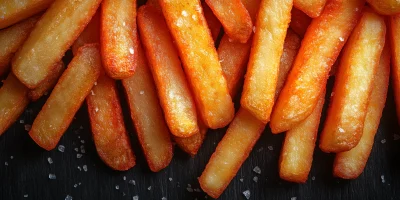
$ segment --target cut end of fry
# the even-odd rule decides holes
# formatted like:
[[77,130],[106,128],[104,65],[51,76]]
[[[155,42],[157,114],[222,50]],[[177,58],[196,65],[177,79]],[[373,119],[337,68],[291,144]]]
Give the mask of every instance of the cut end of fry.
[[324,8],[325,4],[326,4],[327,0],[294,0],[294,5],[297,9],[301,10],[305,13],[312,18],[314,18],[319,17]]
[[399,14],[400,12],[400,1],[396,0],[367,0],[367,1],[376,12],[383,15],[392,15]]
[[44,95],[53,88],[56,84],[60,76],[61,76],[65,69],[64,63],[61,61],[54,66],[56,66],[54,71],[50,74],[49,75],[39,86],[34,89],[29,91],[28,94],[29,99],[32,101],[36,101]]

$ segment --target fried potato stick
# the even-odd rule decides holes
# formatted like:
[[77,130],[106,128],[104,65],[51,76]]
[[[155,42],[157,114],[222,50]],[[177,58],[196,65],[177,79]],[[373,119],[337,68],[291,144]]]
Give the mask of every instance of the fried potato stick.
[[72,51],[74,55],[78,53],[79,48],[85,45],[86,44],[96,43],[100,43],[100,8],[92,18],[89,23],[75,41],[72,46]]
[[302,11],[312,18],[314,18],[319,17],[322,12],[327,1],[328,0],[294,0],[294,6],[298,9]]
[[390,40],[391,44],[392,66],[392,71],[391,73],[392,77],[392,81],[393,91],[395,99],[398,122],[400,125],[400,34],[399,36],[400,30],[400,15],[394,15],[396,16],[391,16],[390,21]]
[[54,87],[58,81],[58,80],[64,71],[65,69],[64,63],[61,61],[57,63],[56,63],[54,68],[55,68],[53,72],[49,74],[49,76],[37,87],[35,89],[29,90],[28,95],[29,99],[32,101],[36,101]]
[[400,12],[400,1],[396,0],[367,0],[367,1],[371,6],[376,11],[380,14],[385,15],[392,15],[399,14]]
[[202,6],[204,14],[204,16],[208,25],[208,27],[210,30],[212,37],[214,41],[214,43],[217,39],[221,30],[222,25],[221,24],[217,17],[214,14],[208,5],[204,2],[202,2]]

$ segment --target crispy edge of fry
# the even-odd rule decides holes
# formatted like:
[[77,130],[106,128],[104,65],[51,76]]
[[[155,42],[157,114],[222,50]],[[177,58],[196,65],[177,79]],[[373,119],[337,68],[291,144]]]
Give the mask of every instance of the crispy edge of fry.
[[67,0],[56,0],[47,10],[36,24],[30,35],[20,49],[16,53],[12,62],[12,70],[16,77],[25,85],[32,90],[39,85],[54,69],[54,64],[62,59],[62,57],[92,18],[101,2],[101,0],[71,1]]
[[339,0],[330,0],[326,5],[320,17],[314,19],[308,28],[299,51],[297,55],[291,71],[277,100],[274,111],[271,116],[270,126],[272,133],[278,133],[286,131],[290,129],[310,115],[317,103],[319,96],[326,84],[329,74],[330,69],[333,64],[351,32],[357,23],[364,5],[364,0],[343,1]]
[[320,122],[321,113],[324,105],[325,99],[325,90],[321,95],[321,96],[317,105],[311,115],[309,116],[303,121],[292,129],[286,132],[286,134],[280,156],[279,163],[279,173],[281,178],[287,181],[299,183],[306,183],[312,165],[314,149],[317,137],[318,129]]
[[255,34],[254,35],[250,56],[243,88],[242,96],[240,102],[242,107],[246,109],[254,115],[258,119],[264,123],[267,123],[270,119],[270,115],[274,104],[276,88],[279,72],[280,59],[283,51],[284,42],[289,24],[291,15],[290,11],[291,11],[293,4],[293,0],[286,0],[284,1],[262,1],[260,5],[260,9],[257,17]]
[[383,15],[395,15],[400,13],[400,2],[396,0],[367,0],[367,1],[376,12]]
[[395,98],[397,115],[398,120],[398,124],[400,124],[400,34],[399,36],[400,30],[400,15],[395,15],[390,17],[390,40],[391,44],[392,62],[392,69],[391,73],[392,79],[393,93]]
[[9,1],[5,0],[0,2],[0,7],[10,10],[3,10],[2,17],[0,17],[0,29],[2,29],[10,26],[16,23],[32,16],[44,10],[50,6],[54,1],[55,0],[38,0],[16,1]]
[[63,134],[71,122],[74,116],[89,93],[92,87],[99,76],[101,67],[101,62],[99,48],[97,44],[90,44],[82,47],[80,49],[58,81],[52,92],[36,118],[29,133],[32,139],[41,147],[47,150],[54,149]]
[[29,103],[29,100],[27,96],[28,90],[11,72],[3,83],[3,85],[0,89],[0,112],[1,116],[0,121],[0,136],[14,123],[23,112]]
[[312,18],[311,18],[306,14],[300,10],[294,7],[293,8],[291,12],[291,17],[290,28],[300,36],[303,38],[307,30],[307,29],[311,22]]
[[371,9],[365,9],[360,20],[349,39],[344,49],[334,85],[330,104],[328,109],[326,118],[319,145],[320,149],[325,152],[334,152],[336,153],[350,150],[357,145],[361,138],[370,95],[373,87],[373,81],[379,65],[380,56],[382,52],[385,42],[386,28],[384,17],[374,13]]
[[111,78],[117,79],[130,78],[134,73],[136,68],[137,62],[138,40],[137,35],[136,14],[137,16],[136,0],[132,0],[128,5],[122,1],[118,0],[103,0],[101,8],[100,30],[101,52],[104,69]]
[[265,125],[257,119],[245,109],[240,108],[234,119],[230,125],[226,133],[223,138],[219,143],[215,151],[211,157],[199,179],[200,187],[209,195],[214,198],[218,198],[223,192],[229,184],[243,163],[247,158],[256,142],[259,138],[265,127]]
[[75,41],[72,46],[72,51],[74,55],[78,53],[79,48],[85,45],[86,44],[95,43],[99,43],[100,41],[100,12],[98,9],[97,11],[88,24]]
[[214,42],[217,41],[220,31],[221,33],[221,28],[222,26],[220,22],[216,16],[214,14],[208,5],[203,1],[202,4],[203,9],[203,13],[208,25],[208,27],[210,30]]
[[55,64],[56,67],[54,68],[55,70],[51,73],[49,75],[39,86],[34,89],[33,89],[28,92],[28,96],[31,101],[36,101],[44,95],[53,88],[56,84],[58,80],[64,71],[65,69],[64,63],[61,61]]
[[333,168],[333,172],[334,176],[346,179],[355,179],[362,173],[365,167],[373,145],[375,135],[378,129],[383,110],[385,106],[389,82],[390,72],[390,45],[385,45],[384,49],[381,56],[377,74],[375,76],[373,87],[370,99],[369,101],[363,129],[363,134],[360,141],[357,146],[350,150],[350,151],[338,153],[335,158]]
[[224,29],[226,34],[228,35],[231,40],[240,42],[245,44],[250,37],[252,33],[253,25],[250,15],[246,8],[240,0],[232,0],[228,1],[220,0],[205,0],[205,2],[213,12],[215,16],[219,19]]
[[[170,133],[164,118],[159,102],[155,85],[142,48],[139,43],[138,52],[138,63],[136,71],[134,75],[127,79],[123,79],[122,83],[125,89],[126,96],[130,109],[131,117],[135,127],[138,138],[151,171],[157,172],[168,166],[173,156],[173,146],[170,137]],[[146,116],[142,114],[146,112]]]
[[294,5],[297,9],[301,10],[305,13],[312,18],[314,18],[319,17],[323,10],[327,1],[328,0],[294,0]]

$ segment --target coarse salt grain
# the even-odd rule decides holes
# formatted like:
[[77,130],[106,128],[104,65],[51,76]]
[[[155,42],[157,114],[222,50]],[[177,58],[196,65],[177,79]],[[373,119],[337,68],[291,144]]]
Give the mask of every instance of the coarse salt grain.
[[243,182],[244,179],[242,178],[241,177],[240,182]]
[[340,133],[344,133],[345,132],[343,128],[339,127],[338,129]]
[[81,140],[81,143],[84,144],[86,142],[83,140]]
[[126,180],[126,176],[123,176],[123,180],[125,181]]
[[115,188],[117,190],[119,190],[119,185],[116,185]]
[[167,200],[167,198],[166,197],[162,197],[161,200]]
[[273,146],[268,146],[268,149],[272,151],[273,150]]
[[142,91],[139,92],[142,96],[144,93],[143,89]]
[[261,169],[257,166],[255,167],[254,167],[253,171],[258,174],[261,174]]
[[65,146],[61,145],[58,146],[58,151],[63,152],[65,151]]
[[297,197],[291,197],[291,200],[297,200]]
[[77,153],[79,150],[78,148],[74,148],[74,149]]
[[82,169],[80,166],[76,167],[79,169],[80,172]]
[[382,144],[386,143],[386,139],[382,139],[381,142]]
[[5,162],[5,166],[8,166],[8,162]]
[[139,200],[139,197],[136,195],[137,196],[133,196],[132,199],[133,200]]
[[65,200],[73,200],[73,197],[69,195],[68,194],[65,198]]
[[315,176],[311,176],[313,177],[310,179],[315,180]]
[[193,189],[189,187],[186,188],[188,192],[193,192]]
[[172,181],[173,180],[170,176],[169,179],[169,181]]
[[130,54],[134,54],[134,50],[132,47],[130,48],[129,49]]
[[100,111],[99,110],[96,106],[95,111],[96,112]]
[[188,13],[184,10],[181,12],[182,16],[187,17],[188,15]]
[[26,194],[22,197],[27,198],[28,196],[28,194]]
[[128,183],[132,185],[136,185],[136,184],[135,180],[130,180]]
[[88,169],[87,166],[87,165],[83,165],[83,169],[86,173]]
[[382,183],[385,183],[385,179],[384,175],[381,175],[381,179]]
[[11,161],[14,157],[12,156],[10,156]]
[[339,37],[339,39],[342,43],[344,40],[344,38],[343,37]]
[[151,190],[152,186],[150,186],[146,189]]
[[247,190],[242,192],[246,199],[250,199],[250,192],[251,191]]
[[22,120],[18,121],[22,124],[24,123],[24,120]]
[[254,176],[253,179],[254,182],[258,182],[258,177],[256,176]]
[[51,174],[48,175],[49,179],[54,180],[56,179],[56,175],[54,174],[49,173]]
[[51,157],[48,157],[47,160],[50,165],[51,163],[52,165],[53,161]]
[[78,184],[74,184],[74,188],[77,188]]
[[83,155],[78,153],[76,156],[79,160],[82,156]]

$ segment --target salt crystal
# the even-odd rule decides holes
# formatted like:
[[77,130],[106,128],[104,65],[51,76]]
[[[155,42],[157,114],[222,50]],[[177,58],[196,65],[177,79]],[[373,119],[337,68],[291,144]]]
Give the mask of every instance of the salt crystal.
[[78,185],[81,185],[81,182],[79,182]]
[[69,195],[68,194],[65,198],[65,200],[73,200],[73,197]]
[[241,177],[240,182],[243,182],[244,179],[242,178]]
[[83,155],[78,153],[76,156],[79,160],[82,156]]
[[11,161],[14,157],[12,156],[10,156]]
[[273,146],[268,146],[268,149],[272,151],[273,150]]
[[161,200],[167,200],[167,198],[166,197],[162,197]]
[[250,199],[250,192],[251,191],[247,190],[243,192],[243,196],[244,195],[246,199]]
[[20,120],[20,123],[23,124],[24,122],[24,120]]
[[129,49],[130,54],[134,54],[134,50],[132,47],[130,48]]
[[115,188],[117,190],[119,190],[119,185],[116,185]]
[[188,15],[188,14],[184,9],[181,14],[183,15],[181,16],[187,17]]
[[25,124],[24,127],[26,131],[30,131],[31,127],[31,125],[27,124]]
[[195,192],[200,192],[202,191],[198,188],[194,189]]
[[54,174],[49,174],[48,178],[49,176],[49,179],[53,180],[56,179],[56,175]]
[[74,188],[77,188],[78,184],[74,184]]
[[315,180],[315,176],[311,176],[313,177],[310,179]]
[[383,183],[385,183],[385,179],[384,175],[381,175],[382,184]]
[[28,194],[26,194],[22,197],[27,198],[28,196]]
[[139,198],[136,194],[136,196],[133,196],[132,199],[135,200],[139,200]]
[[65,151],[65,146],[61,145],[58,146],[58,151],[63,152]]
[[143,89],[141,92],[140,90],[140,94],[143,95],[144,93]]
[[297,197],[291,197],[291,200],[297,200]]
[[87,171],[88,170],[86,165],[83,165],[83,169],[86,173]]
[[343,37],[339,37],[339,39],[342,43],[344,40],[344,38]]
[[86,142],[83,140],[81,140],[81,143],[84,144]]
[[123,180],[125,181],[126,180],[126,176],[123,176]]
[[80,172],[82,170],[80,166],[76,167],[79,169]]
[[8,166],[8,162],[5,162],[5,166]]
[[394,140],[399,140],[400,139],[400,135],[398,134],[394,134],[393,136]]
[[126,196],[125,192],[123,192],[123,196]]
[[262,147],[257,151],[259,152],[263,151],[263,147]]
[[93,83],[95,84],[93,85],[97,85],[97,81]]
[[189,187],[186,188],[188,192],[193,192],[193,189]]
[[261,169],[257,166],[255,167],[254,167],[253,171],[258,174],[261,174]]
[[386,143],[386,139],[382,139],[381,142],[382,144]]
[[187,184],[188,187],[192,187],[191,184]]
[[132,185],[136,185],[135,180],[129,180],[129,182],[128,183]]
[[82,144],[80,147],[81,153],[85,153],[85,148]]
[[256,175],[254,178],[253,176],[253,181],[256,182],[258,182],[258,177]]
[[344,133],[345,132],[343,128],[339,127],[338,129],[340,133]]
[[50,157],[49,156],[47,160],[49,164],[52,164],[53,162],[52,158]]
[[78,148],[74,148],[74,149],[77,153],[79,150]]
[[92,89],[91,91],[91,95],[94,96],[95,94]]
[[197,20],[197,16],[193,14],[192,17],[192,18],[195,22]]
[[96,112],[100,111],[99,110],[96,106],[95,111]]
[[170,177],[169,180],[170,181],[174,180]]
[[151,190],[152,186],[150,186],[146,189]]

